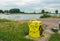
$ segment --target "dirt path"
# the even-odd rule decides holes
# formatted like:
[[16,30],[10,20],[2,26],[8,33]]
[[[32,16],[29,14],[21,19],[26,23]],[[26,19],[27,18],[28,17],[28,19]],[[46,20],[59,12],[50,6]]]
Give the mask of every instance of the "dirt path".
[[38,19],[38,20],[43,22],[43,24],[45,24],[49,27],[47,28],[52,27],[58,27],[60,19],[60,18],[45,18],[41,19]]

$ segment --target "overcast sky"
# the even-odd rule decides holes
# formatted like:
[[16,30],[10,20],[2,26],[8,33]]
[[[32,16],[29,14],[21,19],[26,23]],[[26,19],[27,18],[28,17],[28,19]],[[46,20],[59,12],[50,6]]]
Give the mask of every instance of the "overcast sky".
[[26,11],[24,12],[29,11],[38,11],[38,12],[42,10],[43,9],[48,10],[46,11],[51,11],[52,12],[57,9],[58,10],[60,10],[60,0],[0,0],[0,9],[6,10],[7,8],[8,10],[12,8],[18,8],[22,10],[20,11]]

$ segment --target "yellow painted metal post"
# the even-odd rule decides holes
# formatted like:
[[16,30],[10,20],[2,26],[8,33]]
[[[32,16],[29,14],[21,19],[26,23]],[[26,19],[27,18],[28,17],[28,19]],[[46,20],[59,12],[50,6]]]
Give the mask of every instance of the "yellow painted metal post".
[[39,30],[41,24],[42,26],[42,22],[40,21],[35,20],[33,21],[30,20],[29,25],[29,36],[33,38],[39,38],[40,36],[40,31]]

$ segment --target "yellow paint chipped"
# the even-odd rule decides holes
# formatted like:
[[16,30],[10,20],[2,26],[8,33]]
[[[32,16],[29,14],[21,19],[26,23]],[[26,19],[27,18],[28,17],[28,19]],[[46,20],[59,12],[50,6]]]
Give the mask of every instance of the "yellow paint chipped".
[[37,21],[35,18],[35,20],[31,21],[33,20],[30,20],[29,25],[29,36],[35,38],[39,38],[40,36],[40,29],[39,31],[41,24],[42,26],[42,22],[41,21]]

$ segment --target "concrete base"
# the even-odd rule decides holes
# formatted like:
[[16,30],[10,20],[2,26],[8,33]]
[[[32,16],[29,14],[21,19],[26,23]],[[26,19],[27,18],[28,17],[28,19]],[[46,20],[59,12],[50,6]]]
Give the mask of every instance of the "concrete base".
[[26,35],[25,38],[30,39],[32,39],[36,41],[37,40],[41,38],[33,38],[28,35]]

